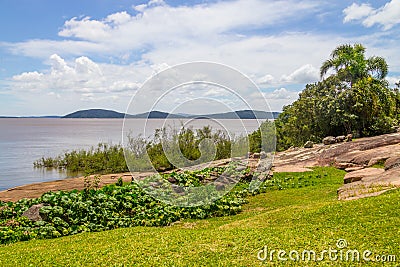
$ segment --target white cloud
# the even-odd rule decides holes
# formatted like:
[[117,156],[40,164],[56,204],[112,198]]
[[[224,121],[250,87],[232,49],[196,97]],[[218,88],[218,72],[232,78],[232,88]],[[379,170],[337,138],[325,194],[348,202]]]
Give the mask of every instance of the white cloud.
[[300,92],[296,91],[292,91],[285,88],[279,88],[281,89],[276,89],[272,92],[268,93],[263,93],[264,96],[266,100],[269,104],[271,108],[271,111],[277,111],[282,110],[282,107],[290,104],[297,100]]
[[365,27],[371,27],[377,24],[381,25],[384,30],[388,30],[400,23],[400,0],[392,0],[383,6],[379,8],[375,9],[368,4],[361,4],[361,5],[354,3],[350,6],[343,10],[343,12],[345,15],[344,22],[357,21],[361,22]]
[[76,17],[75,17],[70,20],[65,22],[63,30],[59,31],[59,36],[64,37],[73,37],[90,41],[96,41],[100,39],[104,39],[112,37],[109,33],[110,26],[104,22],[99,21],[95,20],[91,20],[90,17],[86,17],[80,20]]
[[[26,72],[12,77],[13,82],[12,87],[16,90],[54,90],[81,93],[85,97],[93,96],[92,93],[116,93],[128,91],[132,93],[141,86],[137,79],[142,79],[143,75],[141,71],[145,71],[145,68],[138,66],[121,66],[106,64],[98,64],[86,57],[81,57],[77,58],[72,62],[68,64],[65,60],[58,55],[55,54],[50,56],[48,63],[50,66],[49,70],[42,72]],[[52,91],[49,95],[57,94]],[[148,68],[147,73],[150,73],[150,68]]]
[[41,81],[43,77],[43,73],[40,73],[36,71],[32,72],[26,72],[19,75],[13,77],[14,80],[18,82],[37,82]]
[[187,43],[199,43],[211,42],[215,45],[225,43],[234,38],[239,38],[241,31],[252,30],[263,27],[273,26],[296,19],[301,16],[315,12],[318,4],[310,0],[297,1],[293,0],[267,1],[261,0],[238,0],[234,1],[220,1],[213,3],[190,6],[170,6],[161,1],[151,1],[137,10],[138,14],[130,15],[126,11],[112,14],[103,19],[98,20],[87,17],[79,18],[75,17],[66,21],[58,36],[69,38],[74,38],[75,40],[54,41],[50,40],[32,40],[8,45],[15,53],[42,58],[46,53],[55,53],[63,55],[78,55],[101,52],[109,55],[124,54],[129,51],[152,48],[157,50],[161,47],[174,47],[178,45],[183,48]]
[[394,77],[396,76],[390,76],[386,78],[390,85],[390,86],[394,87],[396,83],[399,83],[400,81],[400,76]]
[[133,5],[133,9],[139,12],[143,12],[146,8],[154,6],[162,5],[166,5],[166,3],[162,0],[151,0],[146,4],[142,4],[134,6]]
[[126,11],[122,11],[124,12],[120,12],[109,15],[105,20],[105,22],[113,23],[115,25],[121,25],[129,22],[132,18]]
[[262,78],[257,79],[257,84],[262,85],[267,85],[272,84],[275,79],[272,75],[268,74],[265,74],[267,75],[260,77]]
[[298,98],[299,92],[295,91],[290,91],[285,88],[275,89],[272,93],[264,93],[264,97],[268,100],[295,100]]
[[354,20],[358,20],[363,19],[371,14],[372,14],[374,9],[368,4],[364,3],[360,5],[356,3],[354,3],[350,6],[349,6],[343,10],[344,15],[345,13],[344,23],[349,22]]
[[58,99],[62,98],[61,97],[61,95],[57,93],[53,92],[50,92],[46,95],[51,96],[53,96],[57,98]]
[[307,64],[303,66],[296,70],[288,76],[284,75],[281,77],[281,81],[286,83],[303,84],[319,81],[319,73],[318,69],[317,69],[310,64]]

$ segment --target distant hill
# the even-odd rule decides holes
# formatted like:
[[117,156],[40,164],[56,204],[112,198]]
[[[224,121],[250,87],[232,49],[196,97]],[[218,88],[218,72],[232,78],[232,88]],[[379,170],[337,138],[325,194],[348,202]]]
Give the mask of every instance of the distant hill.
[[224,113],[220,113],[204,115],[196,115],[198,116],[191,115],[187,117],[194,118],[202,118],[223,119],[275,119],[279,116],[280,112],[271,112],[273,113],[262,111],[242,110],[240,111],[230,112]]
[[96,109],[90,109],[88,110],[83,110],[77,111],[62,117],[63,118],[124,118],[125,114],[110,110]]
[[185,116],[174,114],[170,114],[165,112],[155,111],[150,111],[152,112],[148,112],[135,115],[127,115],[128,118],[146,118],[153,119],[151,118],[157,119],[172,118],[185,118]]
[[[246,110],[237,111],[224,113],[220,113],[200,115],[180,114],[171,114],[164,112],[158,111],[154,111],[133,115],[127,114],[126,118],[138,118],[161,119],[166,119],[164,118],[179,119],[189,118],[198,119],[206,118],[217,119],[276,119],[280,113],[278,112],[271,112]],[[74,112],[61,118],[118,118],[120,119],[125,117],[124,113],[109,110],[97,109],[92,109],[88,110],[83,110]]]

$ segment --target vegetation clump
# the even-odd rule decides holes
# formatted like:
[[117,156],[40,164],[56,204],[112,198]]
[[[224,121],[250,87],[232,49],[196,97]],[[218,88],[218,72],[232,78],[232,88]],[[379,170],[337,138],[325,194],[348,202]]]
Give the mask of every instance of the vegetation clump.
[[[166,226],[176,221],[187,218],[198,219],[236,214],[241,210],[241,206],[245,201],[246,191],[236,190],[226,195],[212,204],[198,207],[183,207],[168,205],[154,198],[145,192],[137,183],[110,185],[99,189],[97,185],[99,181],[95,178],[85,181],[85,189],[81,191],[74,190],[69,192],[49,192],[36,199],[24,199],[17,202],[0,202],[0,244],[32,239],[51,238],[75,234],[83,232],[103,231],[122,227],[143,226]],[[222,168],[214,169],[208,168],[202,171],[186,172],[180,176],[176,174],[164,175],[165,180],[174,177],[179,180],[179,184],[201,186],[194,181],[193,177],[208,177],[210,172],[223,172]],[[40,210],[40,215],[44,220],[34,222],[21,215],[30,207],[41,203],[45,204]]]
[[[92,232],[108,230],[124,227],[141,226],[166,226],[180,220],[189,219],[201,219],[238,214],[242,209],[242,205],[246,203],[249,196],[272,191],[306,187],[329,183],[328,175],[317,172],[308,174],[278,174],[272,179],[264,181],[257,190],[249,190],[249,181],[242,180],[228,193],[216,201],[207,205],[188,207],[182,207],[165,204],[149,195],[135,182],[120,186],[110,185],[96,190],[92,189],[80,191],[75,190],[68,192],[61,191],[55,192],[49,192],[36,199],[25,199],[15,202],[0,202],[0,243],[3,244],[33,239],[52,238],[86,232]],[[226,171],[220,167],[191,172],[164,174],[163,179],[175,178],[178,184],[188,187],[204,185],[198,181],[203,181],[212,175],[217,175]],[[43,220],[34,222],[21,215],[30,207],[41,203],[45,204],[40,210],[40,214]],[[240,170],[239,175],[247,174],[248,170]]]
[[[169,132],[165,128],[156,130],[153,138],[148,140],[140,136],[136,137],[128,136],[128,142],[129,152],[128,158],[133,162],[131,167],[138,171],[154,170],[161,171],[171,170],[175,168],[177,163],[185,165],[184,163],[175,162],[171,162],[165,152],[167,146],[171,144],[177,144],[176,148],[179,149],[179,154],[172,150],[173,155],[182,155],[185,160],[195,165],[197,160],[200,164],[204,159],[200,158],[202,154],[202,149],[213,146],[216,153],[205,153],[213,156],[212,160],[224,159],[231,157],[231,150],[246,149],[246,144],[242,144],[245,138],[238,138],[236,142],[232,141],[222,130],[215,131],[209,126],[204,126],[203,128],[194,130],[193,128],[182,128],[179,133],[175,131]],[[129,171],[126,161],[123,146],[120,144],[111,144],[99,143],[97,147],[93,147],[87,150],[75,150],[67,152],[57,157],[43,157],[34,162],[34,167],[41,168],[51,168],[66,169],[72,172],[81,172],[87,174],[104,173],[120,173]],[[146,157],[150,159],[151,167],[147,162]],[[259,146],[256,143],[254,147]]]
[[[302,146],[306,141],[320,142],[325,136],[337,136],[352,134],[356,137],[362,137],[373,136],[392,132],[400,120],[400,96],[398,88],[390,88],[388,82],[385,78],[388,72],[388,65],[383,58],[374,56],[369,58],[365,57],[365,48],[360,44],[350,45],[346,44],[337,47],[331,54],[331,58],[324,62],[321,67],[321,75],[322,81],[312,84],[308,84],[300,94],[299,99],[290,105],[286,106],[276,121],[277,135],[277,145],[279,150],[283,150],[293,146]],[[323,78],[329,73],[333,73],[327,78]]]
[[80,150],[74,150],[64,153],[64,154],[54,158],[49,157],[47,158],[43,157],[34,162],[34,167],[41,168],[39,167],[51,168],[66,169],[72,172],[82,172],[87,174],[102,173],[116,173],[128,171],[125,161],[123,149],[122,145],[116,145],[104,143],[99,143],[97,147],[93,147],[87,150],[82,149]]

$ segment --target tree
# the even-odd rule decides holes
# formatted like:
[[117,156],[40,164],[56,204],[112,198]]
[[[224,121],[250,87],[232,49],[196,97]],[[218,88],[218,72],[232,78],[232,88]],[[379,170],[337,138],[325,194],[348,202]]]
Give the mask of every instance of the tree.
[[375,79],[382,80],[385,78],[388,73],[388,66],[384,58],[375,56],[367,58],[365,56],[365,47],[360,44],[351,45],[349,44],[345,44],[339,46],[333,50],[330,58],[323,63],[320,69],[320,74],[322,79],[332,68],[335,72],[335,75],[341,80],[349,83],[350,87],[359,80],[363,78],[371,77]]
[[338,46],[331,54],[330,58],[321,65],[321,77],[325,76],[329,70],[333,69],[335,73],[319,82],[312,84],[307,84],[305,89],[300,94],[298,100],[284,108],[276,122],[277,138],[277,144],[278,150],[286,149],[291,146],[302,146],[307,141],[319,142],[325,137],[330,135],[335,136],[351,133],[360,137],[377,135],[391,132],[400,118],[399,114],[400,108],[400,97],[399,90],[389,88],[388,82],[384,79],[388,71],[388,66],[383,58],[375,56],[365,59],[365,48],[359,44]]

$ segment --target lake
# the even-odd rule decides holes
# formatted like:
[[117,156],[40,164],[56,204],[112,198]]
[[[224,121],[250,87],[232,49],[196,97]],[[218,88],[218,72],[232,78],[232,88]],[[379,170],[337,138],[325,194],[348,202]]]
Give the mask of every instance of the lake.
[[[75,173],[69,173],[65,171],[51,169],[33,168],[33,162],[42,157],[56,156],[66,151],[77,149],[86,149],[96,145],[100,142],[117,144],[122,142],[122,135],[123,119],[68,119],[22,118],[12,119],[0,118],[0,191],[17,186],[27,184],[62,179],[79,175]],[[202,119],[185,121],[176,119],[153,119],[149,120],[141,119],[129,119],[125,124],[125,133],[129,131],[134,136],[141,134],[149,138],[154,130],[163,126],[179,127],[183,123],[196,129],[208,125],[216,129],[224,130],[235,135],[250,133],[258,128],[259,124],[258,120],[212,120]],[[146,125],[146,130],[144,135],[143,125]]]

